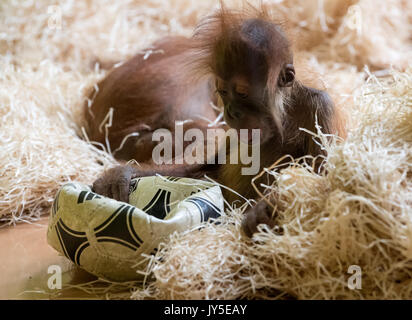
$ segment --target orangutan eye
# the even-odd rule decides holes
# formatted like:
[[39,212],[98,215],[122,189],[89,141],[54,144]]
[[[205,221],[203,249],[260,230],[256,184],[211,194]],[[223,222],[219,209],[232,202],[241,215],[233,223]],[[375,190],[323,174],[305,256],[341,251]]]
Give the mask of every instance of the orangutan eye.
[[249,93],[249,87],[247,85],[240,83],[240,84],[238,83],[235,88],[235,91],[238,96],[243,99],[247,98]]
[[219,78],[216,78],[216,92],[218,92],[221,97],[226,97],[228,95],[228,91],[225,89],[225,85],[223,80]]
[[218,88],[217,92],[223,97],[225,97],[229,94],[228,93],[227,91],[222,89],[220,90]]
[[239,93],[238,91],[237,95],[241,98],[244,99],[248,98],[248,94],[246,93]]

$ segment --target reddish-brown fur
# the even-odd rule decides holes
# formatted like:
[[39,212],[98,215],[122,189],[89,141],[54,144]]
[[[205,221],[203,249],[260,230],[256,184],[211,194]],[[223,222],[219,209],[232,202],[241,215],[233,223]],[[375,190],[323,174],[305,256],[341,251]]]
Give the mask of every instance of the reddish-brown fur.
[[[315,117],[324,133],[338,133],[338,117],[334,106],[326,92],[306,87],[294,78],[293,58],[288,40],[278,25],[272,22],[264,9],[239,12],[222,9],[218,13],[204,20],[200,25],[191,39],[180,37],[168,38],[156,43],[153,49],[165,52],[153,54],[146,60],[140,54],[114,70],[99,85],[99,89],[90,108],[86,110],[89,138],[104,143],[105,132],[98,129],[110,108],[114,108],[113,123],[108,136],[112,149],[118,148],[125,135],[139,130],[140,136],[129,140],[116,156],[122,160],[134,159],[143,162],[140,167],[122,166],[110,170],[94,183],[95,191],[124,201],[128,198],[126,190],[132,177],[152,175],[156,173],[174,176],[202,177],[206,173],[218,181],[248,198],[257,198],[256,193],[250,183],[253,176],[241,175],[241,164],[207,165],[164,165],[159,167],[151,163],[151,154],[154,144],[151,140],[151,133],[158,128],[174,129],[175,120],[195,119],[188,127],[207,128],[207,122],[196,119],[196,114],[213,120],[217,116],[209,102],[217,103],[216,89],[224,105],[224,113],[227,124],[233,128],[260,129],[262,141],[260,148],[260,169],[271,165],[287,153],[296,159],[308,155],[317,156],[324,153],[309,134],[299,129],[304,128],[315,133]],[[247,234],[252,234],[259,223],[271,223],[262,204],[247,213],[244,226]],[[228,192],[224,192],[225,198],[230,202],[239,198]]]
[[154,144],[152,140],[152,132],[159,128],[173,129],[176,121],[191,119],[195,122],[185,125],[185,129],[192,127],[197,127],[201,128],[207,126],[207,121],[199,119],[199,115],[212,120],[217,116],[210,104],[212,102],[216,103],[216,98],[209,78],[194,82],[189,81],[190,74],[183,67],[192,55],[191,40],[183,37],[170,37],[157,42],[151,48],[154,52],[148,58],[144,59],[145,54],[139,54],[120,66],[112,70],[106,78],[98,84],[98,92],[92,91],[90,99],[94,98],[90,108],[86,107],[85,113],[89,139],[105,144],[106,133],[104,126],[100,126],[112,107],[113,109],[112,127],[108,128],[108,138],[111,150],[116,150],[127,135],[138,131],[140,136],[127,139],[124,147],[115,154],[118,159],[144,161],[150,161]]

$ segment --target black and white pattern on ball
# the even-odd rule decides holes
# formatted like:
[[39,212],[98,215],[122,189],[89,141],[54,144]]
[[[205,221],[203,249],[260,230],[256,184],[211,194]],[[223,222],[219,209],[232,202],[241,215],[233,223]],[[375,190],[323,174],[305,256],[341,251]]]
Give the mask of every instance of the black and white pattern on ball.
[[85,232],[81,232],[70,229],[63,221],[62,219],[59,219],[56,225],[56,230],[59,241],[65,255],[65,256],[78,265],[80,265],[80,256],[82,252],[89,244],[87,237]]
[[166,216],[170,211],[170,200],[171,192],[166,190],[159,189],[156,193],[155,195],[150,201],[142,210],[146,213],[155,217],[159,219],[164,219]]
[[197,208],[198,208],[200,212],[202,217],[201,220],[202,222],[207,221],[211,218],[216,218],[220,217],[220,209],[211,202],[204,198],[196,197],[192,197],[188,199],[185,201],[195,204]]
[[133,212],[135,209],[134,207],[127,205],[121,205],[111,216],[100,225],[94,229],[95,235],[98,242],[111,242],[119,244],[127,247],[132,250],[136,250],[140,247],[143,242],[137,234],[133,227],[132,220]]
[[103,198],[99,195],[95,193],[86,191],[81,191],[78,198],[77,203],[80,204],[86,202],[84,201],[89,201],[95,199],[99,199]]
[[[53,202],[52,207],[52,212],[51,210],[53,217],[59,209],[59,202],[60,194],[62,190],[61,188],[57,193]],[[67,183],[66,185],[65,183],[65,188],[69,188],[70,187],[74,189],[77,189],[77,186],[75,184],[71,183]]]
[[137,187],[140,180],[141,179],[135,179],[131,180],[129,188],[129,195],[135,191]]
[[76,264],[94,275],[113,281],[127,281],[141,279],[142,275],[135,271],[144,269],[147,264],[147,256],[156,254],[159,243],[167,240],[172,233],[193,228],[212,218],[218,218],[223,211],[223,197],[219,187],[209,182],[187,178],[165,177],[152,176],[132,179],[130,187],[129,203],[122,202],[94,193],[91,186],[73,182],[64,185],[58,192],[52,205],[47,238],[50,245]]
[[[97,227],[94,230],[97,242],[110,242],[122,245],[136,252],[143,242],[137,234],[132,223],[132,216],[135,209],[134,207],[126,205],[121,205],[112,215]],[[81,232],[70,229],[61,219],[58,220],[56,227],[57,234],[62,248],[66,256],[75,263],[80,266],[80,258],[82,251],[90,245],[85,232]]]

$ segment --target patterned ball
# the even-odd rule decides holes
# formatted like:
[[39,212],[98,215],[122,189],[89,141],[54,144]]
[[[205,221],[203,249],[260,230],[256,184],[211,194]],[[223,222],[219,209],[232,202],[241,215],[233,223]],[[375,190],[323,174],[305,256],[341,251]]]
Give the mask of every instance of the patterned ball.
[[89,186],[74,182],[65,184],[57,193],[51,211],[49,222],[47,238],[50,245],[77,265],[96,276],[113,281],[125,281],[136,280],[142,277],[137,271],[145,269],[147,260],[141,254],[154,254],[162,241],[167,241],[169,235],[175,232],[181,232],[197,226],[210,219],[218,218],[223,211],[223,196],[219,187],[211,183],[197,179],[155,176],[139,178],[132,180],[129,197],[129,203],[121,202],[93,193]]

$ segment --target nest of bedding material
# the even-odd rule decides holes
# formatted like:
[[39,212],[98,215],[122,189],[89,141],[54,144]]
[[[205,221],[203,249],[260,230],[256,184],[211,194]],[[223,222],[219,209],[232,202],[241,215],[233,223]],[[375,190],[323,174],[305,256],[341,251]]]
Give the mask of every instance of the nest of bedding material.
[[[8,0],[0,2],[0,141],[1,145],[0,162],[0,221],[11,223],[23,220],[32,220],[47,212],[56,191],[67,181],[74,180],[84,183],[90,183],[106,168],[114,164],[114,159],[109,153],[101,152],[85,141],[82,129],[82,108],[92,87],[106,75],[108,66],[119,63],[144,49],[150,55],[150,43],[167,34],[190,35],[199,19],[219,5],[213,0],[197,2],[182,0],[121,1],[115,2],[107,0],[71,1],[27,1],[21,2]],[[321,1],[315,0],[307,1],[290,0],[268,2],[269,9],[294,37],[296,60],[308,62],[308,72],[301,72],[300,77],[309,78],[313,69],[321,74],[320,78],[339,104],[351,105],[351,91],[363,82],[362,75],[358,68],[366,64],[373,70],[389,67],[404,68],[412,52],[410,37],[412,11],[410,1],[388,0],[369,12],[371,0]],[[239,8],[239,1],[226,1],[229,6],[234,2]]]
[[[328,149],[327,175],[318,176],[296,165],[274,176],[278,184],[272,186],[272,199],[277,202],[278,229],[257,234],[253,241],[245,240],[240,231],[241,211],[229,212],[220,225],[208,225],[202,230],[173,235],[152,260],[148,272],[153,279],[143,287],[128,283],[120,288],[134,290],[133,298],[273,298],[290,296],[300,298],[411,298],[410,265],[412,240],[411,225],[411,106],[412,2],[405,0],[386,0],[377,4],[372,0],[286,0],[264,2],[294,38],[296,62],[306,61],[308,71],[297,75],[309,79],[313,68],[342,111],[349,113],[350,132],[346,142],[324,146]],[[90,89],[107,74],[109,68],[143,50],[150,54],[150,42],[169,34],[190,35],[198,20],[217,6],[217,1],[159,0],[144,1],[136,0],[117,2],[106,0],[72,1],[6,1],[0,3],[0,218],[4,224],[33,220],[49,212],[56,191],[69,180],[89,184],[105,169],[115,164],[109,146],[103,146],[106,151],[100,151],[84,136],[82,113]],[[359,265],[362,270],[362,290],[348,290],[347,283],[349,265]],[[109,292],[119,292],[118,284],[108,286]],[[93,282],[91,291],[106,292]],[[239,7],[239,1],[224,1],[229,5],[234,2]],[[389,72],[390,67],[403,72]]]
[[[324,135],[318,134],[329,154],[326,164],[327,174],[317,175],[309,169],[295,164],[279,173],[269,169],[267,173],[275,177],[275,184],[271,186],[271,200],[275,200],[277,216],[277,225],[272,231],[263,226],[251,241],[243,236],[240,228],[242,216],[241,211],[233,211],[223,218],[221,225],[208,225],[203,229],[175,235],[157,254],[149,271],[153,273],[155,280],[144,289],[135,291],[133,298],[180,299],[296,298],[301,299],[354,299],[359,298],[412,299],[412,69],[406,73],[398,73],[383,80],[370,78],[370,83],[364,86],[357,97],[362,119],[357,129],[353,129],[344,143],[327,145]],[[349,266],[359,266],[362,273],[361,290],[352,290],[348,288]]]

